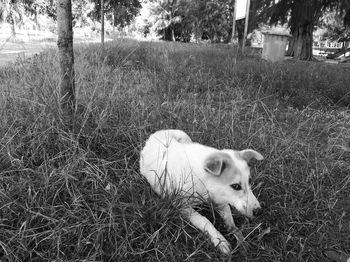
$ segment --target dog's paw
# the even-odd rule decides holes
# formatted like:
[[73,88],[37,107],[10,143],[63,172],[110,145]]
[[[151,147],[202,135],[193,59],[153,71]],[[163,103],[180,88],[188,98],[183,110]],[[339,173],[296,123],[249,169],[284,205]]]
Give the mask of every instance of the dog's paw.
[[231,246],[229,242],[226,240],[221,240],[217,246],[222,253],[225,254],[230,254],[231,250]]

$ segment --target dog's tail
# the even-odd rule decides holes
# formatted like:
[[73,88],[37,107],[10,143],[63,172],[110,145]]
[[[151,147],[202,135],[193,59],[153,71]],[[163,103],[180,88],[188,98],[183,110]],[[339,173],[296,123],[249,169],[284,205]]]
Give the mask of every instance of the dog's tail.
[[153,134],[155,137],[161,141],[168,142],[168,143],[174,139],[178,142],[181,143],[185,144],[186,143],[192,143],[192,141],[191,139],[184,131],[175,129],[169,129],[165,130],[162,130],[158,131]]

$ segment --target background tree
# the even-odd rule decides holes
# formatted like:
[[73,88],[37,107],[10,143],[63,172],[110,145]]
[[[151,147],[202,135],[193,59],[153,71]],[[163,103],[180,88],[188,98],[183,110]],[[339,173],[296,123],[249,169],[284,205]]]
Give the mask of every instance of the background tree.
[[114,26],[119,26],[123,28],[131,24],[136,15],[138,14],[141,7],[142,7],[140,1],[138,0],[128,0],[130,1],[123,0],[120,0],[116,1],[110,1],[109,5],[108,6],[108,17],[114,17],[112,24]]
[[72,7],[71,0],[57,0],[57,21],[58,39],[57,43],[59,51],[60,73],[61,80],[60,85],[60,92],[61,98],[60,103],[63,123],[72,130],[74,122],[75,98],[75,81],[74,64],[73,41],[72,18]]
[[89,13],[93,11],[95,7],[94,3],[91,2],[91,0],[74,0],[72,3],[73,27],[78,27],[91,26],[91,18],[89,17]]
[[320,27],[324,29],[325,30],[322,36],[323,39],[329,39],[333,41],[343,42],[344,43],[350,41],[350,27],[345,26],[344,23],[344,19],[343,19],[339,16],[338,15],[336,11],[329,11],[324,14],[321,20]]
[[[123,28],[131,23],[136,15],[139,13],[141,6],[140,0],[104,0],[104,12],[107,18],[113,22],[113,26],[119,26]],[[101,0],[90,0],[95,4],[95,8],[88,15],[93,19],[100,21],[101,17]],[[114,20],[113,18],[114,15]]]
[[203,34],[204,28],[201,17],[205,10],[205,1],[183,1],[179,3],[182,5],[178,8],[179,20],[178,18],[179,23],[176,23],[174,32],[175,36],[175,39],[181,41],[185,42],[189,42],[193,38],[197,42],[201,39]]
[[288,54],[302,60],[308,60],[312,59],[312,51],[313,33],[315,26],[319,25],[323,12],[330,10],[335,10],[339,16],[344,16],[350,7],[350,0],[281,0],[275,4],[275,0],[265,0],[264,3],[266,8],[264,13],[270,18],[270,24],[284,23],[288,23],[292,37],[289,45]]
[[104,44],[104,35],[105,31],[104,26],[104,16],[105,12],[103,11],[105,11],[104,4],[104,0],[101,0],[100,5],[101,9],[100,7],[100,13],[101,13],[100,17],[101,25],[101,38],[102,50],[103,52]]
[[147,18],[147,24],[151,24],[153,29],[157,31],[165,40],[173,40],[188,41],[192,36],[197,40],[201,38],[207,39],[213,42],[228,42],[231,35],[232,15],[233,7],[232,0],[224,0],[220,1],[214,0],[200,0],[196,1],[182,0],[175,1],[165,0],[153,0],[151,7],[150,17]]
[[205,2],[205,6],[203,15],[202,20],[202,27],[204,28],[203,37],[211,40],[211,42],[229,42],[231,38],[232,30],[232,16],[233,10],[231,0],[215,1],[210,0]]
[[23,20],[23,16],[25,12],[24,3],[20,0],[0,0],[0,21],[3,21],[8,22],[11,26],[11,35],[12,37],[16,37],[16,24],[21,21]]
[[45,0],[24,0],[23,2],[25,7],[26,13],[30,15],[34,15],[34,20],[36,27],[36,28],[40,30],[40,24],[38,18],[40,14],[45,14],[47,10],[53,3],[49,1]]
[[171,0],[154,0],[149,2],[153,3],[152,4],[151,13],[152,18],[154,21],[153,27],[158,33],[162,35],[162,40],[175,41],[175,30],[176,24],[181,23],[182,19],[181,13],[180,9],[182,4],[185,1]]

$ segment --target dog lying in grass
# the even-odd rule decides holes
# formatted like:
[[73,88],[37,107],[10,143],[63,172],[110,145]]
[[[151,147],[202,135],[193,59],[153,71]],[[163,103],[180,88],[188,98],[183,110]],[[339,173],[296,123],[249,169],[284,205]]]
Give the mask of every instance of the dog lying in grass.
[[251,149],[239,151],[229,150],[220,150],[197,143],[192,142],[191,138],[184,132],[180,130],[162,130],[156,132],[150,136],[141,152],[140,163],[140,172],[146,178],[153,189],[160,196],[177,192],[186,198],[186,205],[183,214],[195,227],[208,234],[213,244],[226,254],[230,253],[231,249],[231,245],[206,217],[203,216],[192,208],[201,201],[210,201],[214,202],[229,231],[234,233],[239,245],[244,239],[242,234],[235,224],[231,212],[230,206],[235,208],[241,213],[250,218],[257,216],[261,210],[260,204],[250,188],[250,171],[247,163],[253,158],[261,161],[264,157],[259,153]]

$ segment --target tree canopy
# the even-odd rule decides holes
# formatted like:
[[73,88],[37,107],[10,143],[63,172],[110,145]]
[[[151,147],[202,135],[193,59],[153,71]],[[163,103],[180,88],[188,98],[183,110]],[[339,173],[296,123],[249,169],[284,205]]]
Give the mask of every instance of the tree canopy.
[[[32,17],[32,20],[39,26],[37,19],[38,14],[45,14],[56,20],[57,16],[56,11],[56,1],[52,0],[0,0],[0,22],[7,22],[14,25],[24,20],[24,17]],[[117,26],[124,27],[130,24],[138,13],[141,6],[140,0],[105,0],[104,3],[105,13],[111,21],[114,16],[114,25]],[[78,23],[80,25],[88,25],[89,18],[95,20],[100,21],[100,12],[101,8],[100,4],[100,0],[72,0],[72,9],[74,24]]]
[[[133,21],[134,17],[138,14],[141,7],[141,2],[138,0],[104,0],[104,8],[105,14],[107,14],[111,21],[114,16],[114,26],[124,27],[128,25]],[[100,20],[101,12],[100,13],[101,7],[101,0],[89,0],[95,4],[95,7],[90,14],[91,17],[97,20]]]
[[232,0],[224,0],[220,1],[214,0],[200,0],[196,1],[182,0],[150,0],[150,11],[149,15],[146,19],[145,23],[148,27],[150,26],[160,34],[164,40],[178,40],[188,42],[191,38],[191,36],[196,39],[201,38],[208,39],[214,42],[228,42],[231,36],[232,16],[234,1]]

